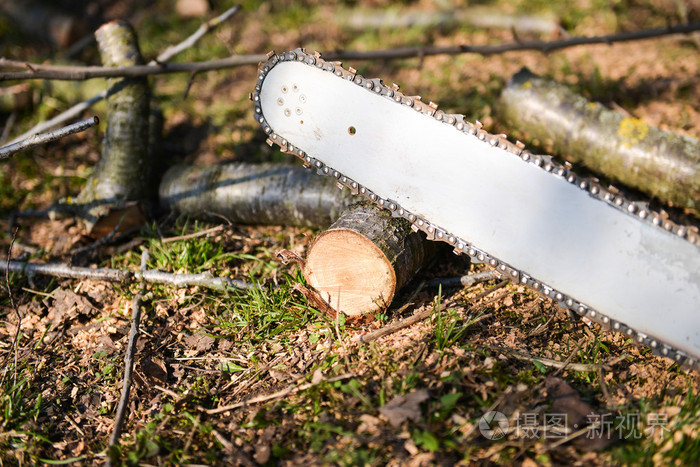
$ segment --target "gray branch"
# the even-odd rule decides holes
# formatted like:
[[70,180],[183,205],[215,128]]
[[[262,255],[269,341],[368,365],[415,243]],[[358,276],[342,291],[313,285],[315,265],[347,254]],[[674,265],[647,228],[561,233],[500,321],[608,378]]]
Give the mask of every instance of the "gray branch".
[[[159,55],[156,59],[149,62],[149,65],[155,65],[160,62],[165,62],[192,46],[208,32],[213,30],[225,21],[229,19],[239,10],[239,6],[235,6],[220,15],[206,22],[194,33],[183,41],[176,45],[169,47]],[[84,111],[106,98],[107,94],[117,91],[113,88],[102,91],[91,98],[77,104],[47,121],[41,122],[25,133],[12,141],[15,142],[37,133],[45,131],[55,127],[71,119],[78,117]]]
[[[336,51],[323,54],[326,60],[388,60],[422,57],[437,55],[456,55],[470,53],[486,56],[516,51],[536,51],[547,53],[557,50],[583,45],[608,44],[648,39],[677,34],[688,34],[700,30],[700,21],[662,28],[655,28],[623,32],[600,36],[581,36],[549,41],[535,40],[521,41],[492,45],[419,46],[366,51]],[[182,72],[197,73],[257,64],[268,59],[266,54],[242,55],[211,61],[184,63],[164,63],[114,68],[94,66],[62,66],[37,64],[0,58],[0,69],[17,69],[28,70],[0,73],[0,81],[32,79],[81,80],[105,77],[136,77],[150,75]]]
[[0,159],[10,158],[14,153],[40,145],[55,141],[69,135],[81,132],[98,124],[100,119],[95,116],[50,132],[37,134],[12,144],[6,146],[0,147]]
[[3,262],[0,266],[0,271],[7,271],[31,276],[38,275],[43,275],[66,278],[96,280],[125,283],[132,280],[142,280],[149,283],[170,285],[179,288],[197,286],[217,290],[235,289],[246,290],[254,287],[250,283],[240,280],[214,276],[208,272],[197,274],[178,274],[165,272],[157,270],[134,271],[108,268],[95,268],[75,267],[67,264],[51,263],[50,264],[16,261]]

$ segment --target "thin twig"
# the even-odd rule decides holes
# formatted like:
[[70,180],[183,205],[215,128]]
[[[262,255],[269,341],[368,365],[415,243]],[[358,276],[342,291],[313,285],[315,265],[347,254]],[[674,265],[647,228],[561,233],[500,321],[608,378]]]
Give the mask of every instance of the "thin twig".
[[407,327],[409,327],[428,318],[432,314],[432,309],[426,309],[416,313],[413,315],[400,321],[393,323],[371,332],[357,336],[352,339],[353,342],[366,343],[371,342],[385,336],[396,332]]
[[165,62],[189,48],[193,46],[207,33],[232,17],[240,10],[240,5],[236,5],[226,11],[220,15],[204,23],[191,35],[186,39],[175,46],[171,46],[156,57],[155,61],[157,63]]
[[564,444],[589,432],[595,431],[597,429],[601,426],[601,421],[597,420],[590,425],[584,427],[570,434],[565,437],[560,439],[549,446],[550,449],[553,449]]
[[563,365],[558,368],[552,375],[552,376],[556,376],[568,366],[573,358],[579,351],[582,345],[582,341],[578,342],[575,348],[569,355],[565,361],[564,360]]
[[[12,141],[15,142],[40,132],[46,131],[62,124],[67,121],[78,117],[81,113],[102,100],[110,93],[114,91],[114,87],[103,91],[89,99],[75,105],[49,120],[38,124]],[[176,55],[193,46],[205,34],[200,31],[208,24],[205,32],[209,32],[234,15],[238,10],[238,6],[234,6],[219,16],[207,22],[190,36],[179,44],[169,47],[154,60],[148,63],[155,66],[158,62],[164,62],[170,60]]]
[[164,284],[181,288],[197,286],[218,290],[223,290],[233,288],[244,290],[250,289],[254,285],[242,280],[214,276],[208,272],[196,274],[181,274],[171,273],[155,270],[136,271],[108,268],[96,268],[76,267],[65,264],[55,263],[38,263],[18,261],[12,261],[8,260],[5,264],[0,263],[0,269],[13,272],[26,274],[30,277],[34,275],[44,275],[67,278],[97,280],[122,283],[132,280],[143,280],[148,283]]
[[[442,55],[454,55],[470,53],[485,56],[517,51],[538,51],[544,53],[582,45],[607,44],[648,39],[677,34],[686,34],[700,30],[700,22],[696,22],[662,28],[655,28],[624,32],[600,36],[581,36],[549,41],[534,40],[513,42],[493,45],[417,46],[367,51],[336,51],[324,54],[324,58],[328,60],[389,60]],[[194,73],[224,69],[257,64],[268,59],[266,54],[242,55],[211,61],[183,63],[164,63],[113,68],[97,66],[68,66],[35,64],[0,58],[0,69],[25,69],[30,66],[30,71],[0,73],[0,81],[32,79],[81,80],[114,77],[131,77],[182,72]]]
[[[122,427],[126,414],[132,380],[132,376],[134,364],[134,356],[136,349],[136,343],[138,338],[141,314],[142,302],[144,299],[145,283],[141,281],[141,290],[134,297],[132,303],[132,312],[131,325],[124,362],[124,374],[121,394],[115,418],[114,427],[108,443],[108,449],[117,444],[120,438]],[[145,272],[148,255],[148,251],[143,251],[141,261],[141,270]],[[105,465],[111,466],[111,458],[109,458]]]
[[[3,361],[2,368],[7,369],[7,361],[12,353],[13,348],[14,352],[15,363],[13,367],[13,379],[16,380],[17,362],[18,358],[17,353],[17,349],[18,341],[21,329],[21,316],[15,302],[13,293],[9,278],[9,267],[6,266],[5,275],[5,281],[10,302],[11,307],[17,315],[17,327],[13,341],[10,350],[7,354],[5,360]],[[15,242],[19,227],[14,230],[8,250],[8,254],[6,264],[7,266],[11,261],[13,246]],[[0,385],[1,387],[7,374],[5,370],[0,379]]]
[[96,116],[83,120],[50,132],[37,134],[6,146],[0,147],[0,159],[8,158],[17,152],[40,145],[55,141],[69,135],[81,132],[98,124],[100,119]]
[[566,368],[569,370],[584,372],[596,372],[601,368],[601,364],[594,364],[572,363],[565,361],[559,361],[541,357],[525,354],[509,349],[494,347],[493,350],[495,351],[504,353],[518,359],[532,362],[536,361],[542,364],[542,365],[560,369]]
[[306,390],[321,383],[326,382],[330,383],[355,377],[357,375],[353,373],[346,373],[337,376],[323,379],[315,383],[307,383],[295,386],[290,386],[280,391],[267,395],[254,397],[250,399],[236,403],[212,409],[202,409],[208,414],[217,414],[233,410],[250,405],[277,399]]

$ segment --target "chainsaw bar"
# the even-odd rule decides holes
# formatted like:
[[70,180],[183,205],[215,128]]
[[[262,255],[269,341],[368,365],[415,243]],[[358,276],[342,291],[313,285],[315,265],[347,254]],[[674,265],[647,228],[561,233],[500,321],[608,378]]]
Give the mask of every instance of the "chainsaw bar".
[[548,157],[530,153],[521,143],[513,144],[503,135],[493,135],[458,115],[444,113],[432,102],[425,104],[419,96],[408,96],[376,79],[365,79],[354,70],[299,49],[281,54],[271,53],[261,66],[253,95],[255,117],[272,143],[304,160],[305,165],[335,179],[342,185],[411,222],[414,229],[423,231],[429,239],[449,243],[459,255],[463,253],[496,269],[501,275],[531,288],[578,314],[620,333],[685,366],[700,370],[700,242],[697,229],[672,222],[666,214],[653,211],[644,203],[629,200],[612,187],[604,187],[595,179],[583,177]]

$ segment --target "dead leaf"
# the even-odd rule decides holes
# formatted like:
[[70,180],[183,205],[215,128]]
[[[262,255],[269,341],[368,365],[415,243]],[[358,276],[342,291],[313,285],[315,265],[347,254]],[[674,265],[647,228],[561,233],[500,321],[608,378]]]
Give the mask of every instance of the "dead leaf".
[[146,357],[141,362],[141,369],[146,376],[153,378],[157,380],[162,383],[166,383],[168,375],[167,368],[164,361],[160,359],[156,358],[150,358]]
[[196,349],[199,352],[203,352],[207,351],[211,349],[216,340],[216,339],[210,336],[200,333],[189,336],[184,339],[185,344],[192,348]]
[[[86,297],[80,295],[68,289],[58,289],[53,293],[54,303],[54,307],[56,310],[56,318],[59,319],[66,313],[72,312],[74,307],[77,312],[84,315],[90,315],[99,310],[97,310]],[[67,318],[73,318],[76,316],[72,315]]]
[[111,337],[107,335],[103,335],[97,339],[98,346],[95,351],[103,351],[109,354],[113,354],[118,350],[113,341]]
[[400,395],[395,397],[384,406],[379,409],[379,412],[386,417],[391,425],[395,428],[399,427],[405,420],[419,421],[421,416],[420,403],[428,399],[429,395],[427,389],[420,389],[404,395]]

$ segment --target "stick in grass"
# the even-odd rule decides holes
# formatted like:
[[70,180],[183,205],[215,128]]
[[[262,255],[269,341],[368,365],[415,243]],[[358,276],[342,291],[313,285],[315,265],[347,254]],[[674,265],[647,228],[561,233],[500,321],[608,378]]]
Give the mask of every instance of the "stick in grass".
[[[124,372],[122,388],[119,403],[117,408],[113,430],[108,443],[108,457],[107,465],[111,465],[112,460],[115,455],[111,448],[119,442],[122,427],[126,414],[132,380],[132,375],[134,364],[134,356],[136,349],[136,343],[138,338],[141,314],[142,302],[144,301],[145,283],[141,282],[141,289],[134,297],[132,303],[132,311],[131,326],[124,361]],[[141,259],[141,273],[145,272],[148,258],[148,251],[143,251]]]
[[94,268],[78,267],[57,263],[51,263],[47,264],[7,260],[0,262],[0,272],[26,274],[27,276],[44,275],[55,277],[126,283],[135,279],[149,283],[168,285],[181,288],[198,286],[214,290],[240,289],[244,290],[254,287],[249,283],[242,280],[214,276],[208,272],[196,274],[178,274],[149,269],[141,271],[136,271],[108,268]]

